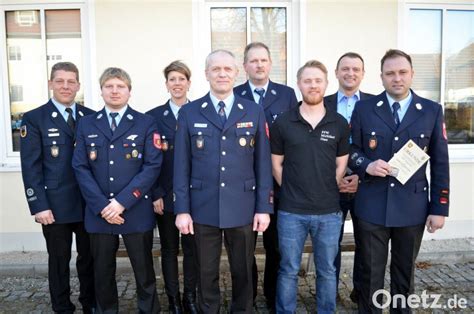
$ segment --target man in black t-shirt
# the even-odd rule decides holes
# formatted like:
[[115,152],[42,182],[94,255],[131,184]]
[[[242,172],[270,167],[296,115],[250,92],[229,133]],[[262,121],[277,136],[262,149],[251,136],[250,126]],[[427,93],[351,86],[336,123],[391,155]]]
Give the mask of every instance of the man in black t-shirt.
[[342,223],[342,213],[340,209],[338,184],[344,175],[348,159],[349,147],[349,128],[345,118],[334,111],[325,109],[323,99],[327,84],[327,71],[324,65],[318,61],[313,60],[307,62],[297,73],[298,85],[303,97],[301,105],[283,114],[271,127],[271,144],[273,173],[276,181],[281,187],[280,208],[277,221],[281,258],[279,274],[277,282],[277,299],[276,306],[277,312],[295,312],[298,274],[305,240],[309,233],[312,239],[317,278],[316,280],[317,290],[316,296],[318,313],[333,313],[336,309],[336,270],[334,263],[338,250],[338,241]]

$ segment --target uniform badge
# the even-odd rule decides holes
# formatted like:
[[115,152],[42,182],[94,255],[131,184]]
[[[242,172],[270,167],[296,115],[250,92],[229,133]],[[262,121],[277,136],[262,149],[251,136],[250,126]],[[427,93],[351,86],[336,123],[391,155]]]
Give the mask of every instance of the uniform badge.
[[277,94],[275,90],[273,89],[272,88],[271,92],[274,96],[275,95]]
[[100,113],[98,114],[96,119],[101,119],[103,115],[104,114]]
[[373,135],[369,140],[369,147],[371,150],[375,150],[377,147],[377,138]]
[[243,90],[241,93],[242,97],[243,96],[246,94],[246,90]]
[[139,136],[135,134],[134,134],[129,136],[126,138],[133,141]]
[[443,131],[442,129],[443,136],[445,140],[448,140],[447,136],[446,125],[443,121]]
[[27,127],[28,126],[24,125],[22,127],[21,125],[20,131],[20,135],[23,139],[24,138],[27,136]]
[[162,149],[161,142],[161,137],[159,133],[154,133],[153,136],[153,143],[155,147],[155,148],[160,149]]
[[255,145],[255,140],[253,136],[250,140],[249,146],[253,148]]
[[89,158],[91,161],[95,161],[97,158],[97,149],[94,147],[93,146],[89,152]]
[[132,193],[134,197],[138,199],[138,197],[139,199],[141,195],[141,191],[138,189],[134,189]]
[[54,111],[53,113],[52,111],[52,117],[55,118],[56,118],[58,114],[56,114],[58,113]]
[[422,108],[422,105],[419,103],[416,104],[416,109],[419,110],[423,109]]
[[196,147],[199,149],[203,149],[204,147],[204,140],[203,136],[199,135],[196,140]]
[[243,105],[239,103],[238,106],[239,109],[242,110],[243,110]]
[[131,154],[127,153],[125,156],[126,159],[131,159]]
[[51,149],[51,156],[55,158],[59,156],[59,147],[56,145],[52,145],[50,151]]
[[78,111],[79,114],[82,118],[84,115],[84,113],[82,111]]
[[201,108],[206,108],[208,104],[209,103],[205,102],[201,105]]
[[163,139],[162,142],[162,151],[167,151],[169,148],[169,144],[167,140],[165,139]]
[[243,147],[245,147],[247,143],[246,139],[243,137],[242,136],[239,140],[239,145]]
[[139,154],[138,151],[139,150],[133,149],[131,155],[133,158],[137,158]]
[[28,188],[26,191],[27,196],[30,197],[34,195],[34,190],[32,188]]
[[383,101],[379,101],[376,105],[378,107],[382,106],[383,105]]
[[133,120],[133,116],[131,114],[127,114],[127,118],[130,120]]
[[168,116],[169,112],[168,110],[165,110],[163,114],[164,116]]

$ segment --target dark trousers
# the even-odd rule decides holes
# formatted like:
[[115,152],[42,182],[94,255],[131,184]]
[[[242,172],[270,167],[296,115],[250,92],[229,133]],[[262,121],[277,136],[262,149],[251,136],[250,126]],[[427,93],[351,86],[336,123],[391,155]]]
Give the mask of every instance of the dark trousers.
[[48,276],[52,307],[55,312],[66,313],[70,313],[74,312],[75,308],[74,304],[70,301],[70,269],[69,265],[71,257],[72,234],[75,233],[77,254],[76,265],[80,286],[79,301],[82,305],[84,311],[87,312],[90,308],[95,306],[94,283],[94,276],[92,256],[90,252],[89,237],[84,228],[83,221],[74,223],[42,225],[43,234],[46,241],[48,256]]
[[[157,215],[157,221],[159,230],[161,245],[161,262],[166,294],[171,297],[179,297],[179,276],[178,269],[179,237],[179,231],[175,225],[176,215],[170,212],[165,211],[163,215]],[[195,244],[193,235],[190,234],[186,235],[181,235],[181,244],[183,252],[184,295],[196,295],[196,286],[197,270],[195,258]]]
[[[263,242],[265,250],[265,259],[264,280],[263,285],[265,298],[268,304],[273,307],[275,305],[276,295],[276,288],[278,272],[281,258],[278,241],[277,222],[277,214],[276,214],[279,202],[278,198],[274,198],[274,204],[275,214],[270,214],[270,223],[267,229],[263,234]],[[253,297],[255,301],[257,295],[258,279],[258,270],[255,256],[254,255],[252,268],[253,290]],[[258,233],[255,231],[255,240],[254,251],[257,241]]]
[[222,233],[224,236],[224,242],[228,257],[232,281],[232,296],[231,313],[252,313],[253,309],[252,296],[253,291],[252,284],[252,264],[254,241],[254,236],[251,225],[233,228],[220,229],[216,227],[194,223],[195,239],[196,245],[198,272],[198,301],[200,309],[203,313],[219,313],[220,305],[219,270],[222,247]]
[[[387,227],[370,223],[358,218],[358,228],[360,244],[360,251],[363,270],[361,278],[358,301],[359,313],[382,313],[382,310],[375,307],[372,301],[373,294],[378,290],[384,288],[384,283],[385,269],[388,257],[389,241],[391,242],[390,287],[390,291],[391,295],[400,294],[407,296],[414,291],[414,273],[415,263],[420,247],[423,235],[424,225],[420,225],[405,227]],[[390,313],[410,313],[410,309],[397,309],[391,308]],[[379,304],[383,304],[382,297],[382,293],[377,300]]]
[[[155,274],[153,266],[152,250],[153,240],[153,230],[142,233],[124,234],[122,236],[131,263],[135,278],[137,290],[137,304],[139,313],[159,313],[160,307],[157,295]],[[115,275],[116,271],[116,254],[119,244],[119,235],[105,234],[90,233],[91,249],[94,259],[95,283],[95,287],[97,303],[97,313],[118,313],[119,308],[117,287]]]
[[357,293],[360,281],[360,275],[363,271],[360,259],[360,244],[358,243],[357,218],[353,213],[355,197],[355,194],[351,193],[340,193],[340,203],[341,209],[343,213],[343,223],[340,236],[339,243],[339,250],[335,262],[337,281],[337,288],[339,283],[340,270],[341,266],[341,244],[343,239],[344,229],[344,225],[348,212],[352,213],[351,214],[351,218],[353,226],[353,232],[355,243],[355,248],[353,266],[353,288]]

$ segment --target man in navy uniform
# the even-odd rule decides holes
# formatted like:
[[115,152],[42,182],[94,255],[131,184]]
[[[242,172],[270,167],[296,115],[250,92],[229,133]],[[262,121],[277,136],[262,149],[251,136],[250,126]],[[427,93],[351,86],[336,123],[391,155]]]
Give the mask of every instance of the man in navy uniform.
[[22,173],[26,195],[31,214],[35,216],[35,221],[41,224],[48,251],[48,280],[53,311],[60,313],[74,313],[75,307],[70,298],[70,270],[69,265],[71,257],[72,233],[76,235],[77,260],[76,264],[80,287],[79,300],[85,313],[89,313],[95,305],[94,290],[93,264],[89,246],[89,238],[83,223],[85,204],[81,196],[71,163],[74,148],[76,123],[84,116],[95,112],[74,102],[76,95],[80,88],[78,68],[70,62],[60,62],[53,66],[48,84],[53,93],[52,97],[45,105],[24,114],[21,129],[21,154]]
[[105,106],[99,113],[82,119],[78,127],[77,136],[77,145],[73,159],[73,165],[83,195],[86,201],[85,226],[91,241],[91,251],[94,259],[95,285],[98,313],[115,313],[119,310],[117,287],[115,278],[116,262],[116,254],[119,244],[119,234],[122,236],[134,272],[137,289],[137,304],[139,312],[148,313],[159,313],[160,307],[156,290],[156,283],[152,256],[153,232],[155,220],[150,189],[158,176],[162,159],[160,136],[157,131],[155,119],[134,110],[128,105],[131,87],[131,79],[124,70],[117,68],[107,68],[99,79]]
[[[339,87],[337,92],[331,95],[324,97],[324,104],[326,108],[337,112],[346,118],[347,122],[350,122],[355,103],[360,100],[367,99],[375,95],[362,92],[359,88],[365,73],[363,58],[358,54],[354,52],[347,52],[338,59],[335,72],[335,75],[339,83]],[[341,180],[339,185],[340,193],[340,203],[343,214],[343,225],[341,232],[339,243],[339,250],[335,261],[337,278],[338,285],[341,262],[341,247],[340,247],[344,232],[344,222],[349,211],[351,212],[356,248],[354,257],[353,278],[353,284],[354,288],[350,295],[353,302],[357,303],[357,288],[359,284],[359,277],[361,271],[359,260],[359,254],[357,246],[357,221],[353,214],[354,202],[359,180],[358,175],[354,173],[348,167],[345,177]]]
[[[392,296],[396,294],[407,296],[414,292],[414,269],[425,226],[430,234],[442,228],[449,209],[449,171],[448,146],[442,107],[438,104],[415,94],[410,88],[414,72],[410,56],[401,50],[388,50],[381,61],[381,77],[385,91],[379,95],[357,103],[352,116],[352,152],[350,158],[351,169],[357,173],[361,181],[355,200],[355,214],[358,220],[358,234],[363,271],[360,281],[358,303],[360,313],[382,313],[376,303],[382,304],[382,293],[374,298],[374,292],[384,287],[384,277],[390,241],[391,245],[390,288]],[[403,185],[394,177],[395,173],[388,162],[410,139],[429,155],[430,171],[431,176],[429,185],[426,175],[426,163]],[[396,304],[392,304],[392,311],[409,312],[409,309],[393,308]]]
[[253,308],[252,265],[254,246],[254,231],[264,232],[270,221],[269,214],[273,212],[273,199],[270,148],[263,109],[233,93],[233,85],[238,72],[234,56],[230,51],[217,50],[208,55],[206,62],[206,77],[210,84],[210,93],[203,97],[184,106],[180,111],[175,143],[174,181],[176,225],[182,234],[194,233],[199,273],[198,288],[198,303],[203,313],[218,313],[220,306],[219,273],[219,264],[222,245],[222,233],[228,254],[232,280],[232,312],[251,313]]
[[[244,54],[244,61],[243,65],[248,77],[247,82],[234,88],[234,93],[239,96],[253,101],[263,107],[268,125],[271,125],[279,115],[297,106],[298,102],[294,90],[288,86],[272,82],[269,78],[272,62],[269,48],[264,43],[258,42],[252,42],[245,47]],[[263,238],[266,257],[265,261],[264,282],[264,293],[267,302],[267,306],[271,309],[275,308],[276,286],[277,275],[279,267],[280,255],[278,247],[278,237],[276,225],[277,215],[271,215],[270,225],[263,234]],[[257,288],[258,276],[256,260],[254,256],[253,269],[254,300],[257,294]],[[275,212],[278,208],[279,201],[279,186],[274,181],[274,190],[275,192],[274,205]]]

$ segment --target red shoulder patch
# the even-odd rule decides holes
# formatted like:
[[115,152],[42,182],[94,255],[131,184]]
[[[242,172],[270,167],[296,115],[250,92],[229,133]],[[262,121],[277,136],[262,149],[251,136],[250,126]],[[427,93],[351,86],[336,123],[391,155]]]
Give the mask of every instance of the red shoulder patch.
[[161,150],[162,149],[161,138],[160,134],[158,133],[154,133],[153,136],[153,143],[155,147],[156,148]]

